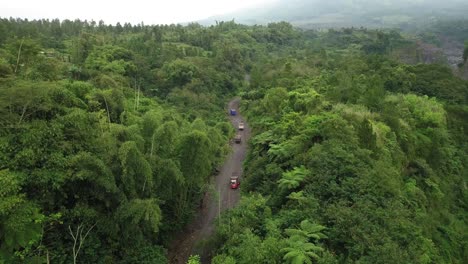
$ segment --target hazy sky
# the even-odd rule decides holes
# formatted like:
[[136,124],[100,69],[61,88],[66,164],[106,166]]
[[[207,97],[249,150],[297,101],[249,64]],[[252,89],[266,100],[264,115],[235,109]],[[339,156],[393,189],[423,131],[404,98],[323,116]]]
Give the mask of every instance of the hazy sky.
[[268,2],[273,2],[276,0],[145,0],[75,0],[71,1],[67,0],[2,0],[0,11],[0,17],[17,17],[33,19],[45,18],[74,19],[78,18],[98,21],[102,19],[107,23],[115,24],[117,22],[124,22],[152,24],[165,24],[194,21],[212,16],[226,13],[240,9],[264,4]]

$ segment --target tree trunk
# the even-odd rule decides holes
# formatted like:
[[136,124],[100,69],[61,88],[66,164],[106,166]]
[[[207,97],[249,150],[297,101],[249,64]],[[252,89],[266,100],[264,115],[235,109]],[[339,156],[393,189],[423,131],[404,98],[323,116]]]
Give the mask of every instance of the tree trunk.
[[22,39],[18,52],[17,61],[14,72],[16,74],[19,64],[21,52],[22,47],[24,40],[25,39]]

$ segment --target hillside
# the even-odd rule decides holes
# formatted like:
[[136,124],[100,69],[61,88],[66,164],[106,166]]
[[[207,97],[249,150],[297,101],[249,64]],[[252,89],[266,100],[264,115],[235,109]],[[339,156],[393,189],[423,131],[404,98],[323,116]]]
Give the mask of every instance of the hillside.
[[215,246],[213,263],[466,263],[466,220],[467,140],[467,116],[468,83],[455,77],[447,66],[439,64],[424,64],[408,65],[394,60],[388,55],[407,45],[399,34],[361,29],[345,29],[316,33],[304,47],[282,45],[282,55],[272,55],[256,64],[252,71],[251,85],[242,92],[243,106],[253,131],[246,168],[242,199],[238,207],[230,211],[222,217],[212,242]]
[[[205,197],[217,187],[225,192],[215,198],[232,207],[230,190],[240,197],[239,205],[222,213],[210,209],[210,222],[202,226],[203,233],[214,233],[209,239],[189,242],[192,253],[200,254],[205,262],[214,264],[289,263],[467,263],[467,247],[468,81],[458,78],[444,60],[426,60],[424,51],[419,50],[421,38],[427,43],[440,30],[464,40],[465,23],[449,23],[412,35],[395,30],[356,28],[321,30],[300,30],[285,22],[248,26],[229,21],[206,27],[197,24],[181,25],[107,24],[76,20],[28,20],[11,18],[0,21],[0,263],[168,263],[168,250],[179,234],[191,236]],[[241,97],[239,109],[247,125],[242,146],[232,147],[230,143],[236,133],[226,113],[226,104],[235,96]],[[219,169],[224,177],[243,171],[240,188],[233,191],[215,178]],[[468,48],[465,44],[459,68],[466,72]],[[192,256],[189,264],[199,263],[199,256]],[[232,156],[236,163],[223,163]],[[171,259],[177,259],[177,252],[171,252]],[[238,108],[235,99],[230,106]]]
[[347,27],[351,26],[358,27],[363,26],[368,28],[393,27],[410,27],[416,24],[426,24],[443,18],[460,19],[468,19],[468,2],[461,0],[451,0],[447,1],[425,0],[412,1],[394,0],[381,1],[361,0],[357,1],[349,0],[332,0],[328,1],[310,0],[277,0],[265,5],[243,10],[237,11],[233,13],[212,17],[202,21],[203,24],[212,24],[218,21],[234,20],[239,23],[246,24],[265,24],[270,22],[287,21],[296,26],[303,28],[316,28]]

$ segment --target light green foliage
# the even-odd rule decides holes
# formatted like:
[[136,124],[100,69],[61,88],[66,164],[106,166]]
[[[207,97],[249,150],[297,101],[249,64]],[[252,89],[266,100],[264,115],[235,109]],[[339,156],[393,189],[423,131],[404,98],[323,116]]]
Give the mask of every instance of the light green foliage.
[[85,64],[86,67],[100,72],[107,72],[117,74],[132,74],[135,70],[135,66],[132,62],[128,62],[133,58],[131,52],[123,48],[116,46],[107,45],[105,46],[99,46],[95,47],[93,51],[89,55],[86,59]]
[[309,264],[313,264],[312,259],[317,259],[320,257],[314,252],[319,252],[323,250],[321,247],[316,246],[312,243],[307,242],[302,238],[297,236],[293,236],[288,241],[288,247],[282,248],[281,252],[285,253],[283,258],[286,263],[297,264],[302,264],[304,263]]
[[410,94],[408,95],[402,95],[390,96],[386,98],[386,103],[387,103],[400,110],[401,118],[411,126],[416,128],[423,127],[434,128],[446,126],[445,113],[443,106],[439,103],[433,98],[421,97],[414,95]]
[[211,263],[214,264],[235,264],[237,263],[235,259],[232,257],[224,255],[218,255],[213,258]]
[[194,120],[191,125],[192,129],[193,130],[197,130],[201,132],[206,132],[207,128],[207,127],[203,120],[199,118],[198,118]]
[[189,257],[187,264],[199,264],[201,263],[200,258],[201,257],[197,255],[193,256],[193,255]]
[[397,132],[402,139],[401,141],[405,144],[404,149],[411,158],[418,155],[431,160],[431,162],[440,163],[444,158],[446,149],[440,146],[449,141],[446,129],[447,124],[446,117],[446,112],[441,104],[432,99],[409,94],[404,96],[402,95],[390,96],[386,98],[387,109],[394,108],[401,109],[397,115],[393,114],[393,118],[399,118],[397,122],[399,122],[398,126],[399,130]]
[[295,111],[300,112],[311,113],[319,106],[323,99],[321,95],[314,90],[312,89],[305,89],[301,90],[295,90],[288,93],[289,99],[292,105],[292,107]]
[[301,166],[302,167],[297,167],[290,171],[283,173],[282,178],[278,182],[280,188],[291,190],[289,189],[294,189],[300,186],[300,185],[305,179],[309,173],[305,167]]

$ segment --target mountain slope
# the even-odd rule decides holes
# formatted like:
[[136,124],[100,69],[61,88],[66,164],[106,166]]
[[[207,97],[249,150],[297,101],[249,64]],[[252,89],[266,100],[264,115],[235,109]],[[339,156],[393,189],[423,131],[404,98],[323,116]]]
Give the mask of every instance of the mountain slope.
[[366,0],[333,0],[325,2],[317,0],[293,0],[289,1],[283,0],[276,0],[267,5],[243,10],[219,16],[212,17],[200,22],[203,24],[212,24],[216,21],[230,20],[234,19],[238,22],[248,24],[263,24],[276,21],[288,21],[297,26],[310,28],[323,27],[361,26],[372,27],[386,27],[419,22],[427,22],[441,17],[462,18],[468,18],[468,3],[460,0],[450,0],[442,2],[433,0],[419,0],[410,2],[399,0],[374,1]]

